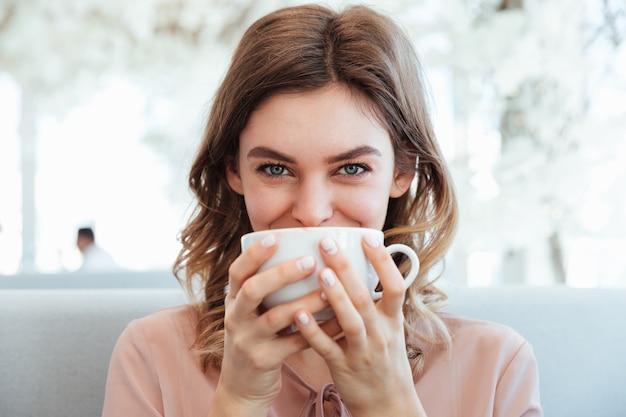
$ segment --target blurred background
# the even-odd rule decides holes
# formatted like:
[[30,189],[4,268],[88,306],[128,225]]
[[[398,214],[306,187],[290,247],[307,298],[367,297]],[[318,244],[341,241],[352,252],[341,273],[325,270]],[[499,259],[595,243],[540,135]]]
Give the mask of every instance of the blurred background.
[[[83,226],[93,228],[98,245],[111,254],[121,269],[137,271],[169,269],[179,249],[177,238],[193,207],[185,179],[214,93],[240,35],[252,21],[273,9],[305,2],[280,0],[0,0],[0,275],[76,271],[83,261],[76,245],[76,231]],[[443,279],[455,284],[475,286],[508,285],[626,286],[626,2],[620,0],[388,0],[365,2],[395,18],[410,34],[421,56],[431,86],[432,107],[438,138],[453,172],[460,202],[461,225],[455,244],[448,256]],[[350,2],[325,1],[330,6],[344,6]]]

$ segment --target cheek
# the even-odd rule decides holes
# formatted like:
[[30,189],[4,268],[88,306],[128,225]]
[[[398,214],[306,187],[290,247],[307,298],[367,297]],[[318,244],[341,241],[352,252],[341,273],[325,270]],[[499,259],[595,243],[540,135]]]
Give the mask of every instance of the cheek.
[[253,186],[251,190],[246,189],[244,195],[246,208],[253,230],[263,230],[268,229],[271,224],[287,210],[289,206],[289,202],[278,193],[270,193],[264,192]]
[[341,202],[337,207],[345,216],[350,218],[357,222],[363,227],[382,229],[385,221],[387,211],[389,195],[384,193],[360,192],[355,193],[343,193]]

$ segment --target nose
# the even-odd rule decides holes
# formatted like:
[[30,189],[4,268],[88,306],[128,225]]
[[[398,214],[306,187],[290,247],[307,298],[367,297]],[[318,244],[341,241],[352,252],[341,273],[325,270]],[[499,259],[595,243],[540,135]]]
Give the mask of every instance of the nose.
[[293,218],[306,227],[313,227],[320,226],[325,222],[331,219],[334,212],[332,191],[322,179],[310,179],[302,182],[294,196],[294,201],[291,213]]

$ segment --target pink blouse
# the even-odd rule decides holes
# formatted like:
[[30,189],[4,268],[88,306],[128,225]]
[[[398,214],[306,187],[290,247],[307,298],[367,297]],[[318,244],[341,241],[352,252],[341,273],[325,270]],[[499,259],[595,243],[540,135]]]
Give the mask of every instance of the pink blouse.
[[[537,364],[531,347],[527,341],[513,330],[503,325],[442,314],[453,335],[454,344],[451,353],[434,350],[425,352],[425,367],[414,387],[429,417],[522,417],[542,416],[539,397]],[[137,417],[165,416],[170,417],[207,416],[219,375],[217,369],[204,373],[194,352],[190,349],[195,337],[195,314],[191,306],[181,306],[163,310],[131,322],[117,341],[110,363],[102,417],[132,416]],[[333,384],[328,384],[318,393],[289,368],[284,366],[282,389],[269,413],[270,417],[322,417],[324,401],[332,402],[336,416],[350,416]]]

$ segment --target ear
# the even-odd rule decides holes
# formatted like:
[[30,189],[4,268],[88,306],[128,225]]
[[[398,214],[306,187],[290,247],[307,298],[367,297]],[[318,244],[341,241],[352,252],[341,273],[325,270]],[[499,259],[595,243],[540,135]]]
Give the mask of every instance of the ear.
[[401,196],[408,190],[411,185],[412,181],[414,177],[414,173],[401,173],[396,170],[391,189],[390,194],[390,198],[397,198]]
[[242,181],[235,162],[230,162],[232,163],[227,164],[226,171],[226,178],[229,185],[232,190],[241,195],[243,195],[243,186]]

